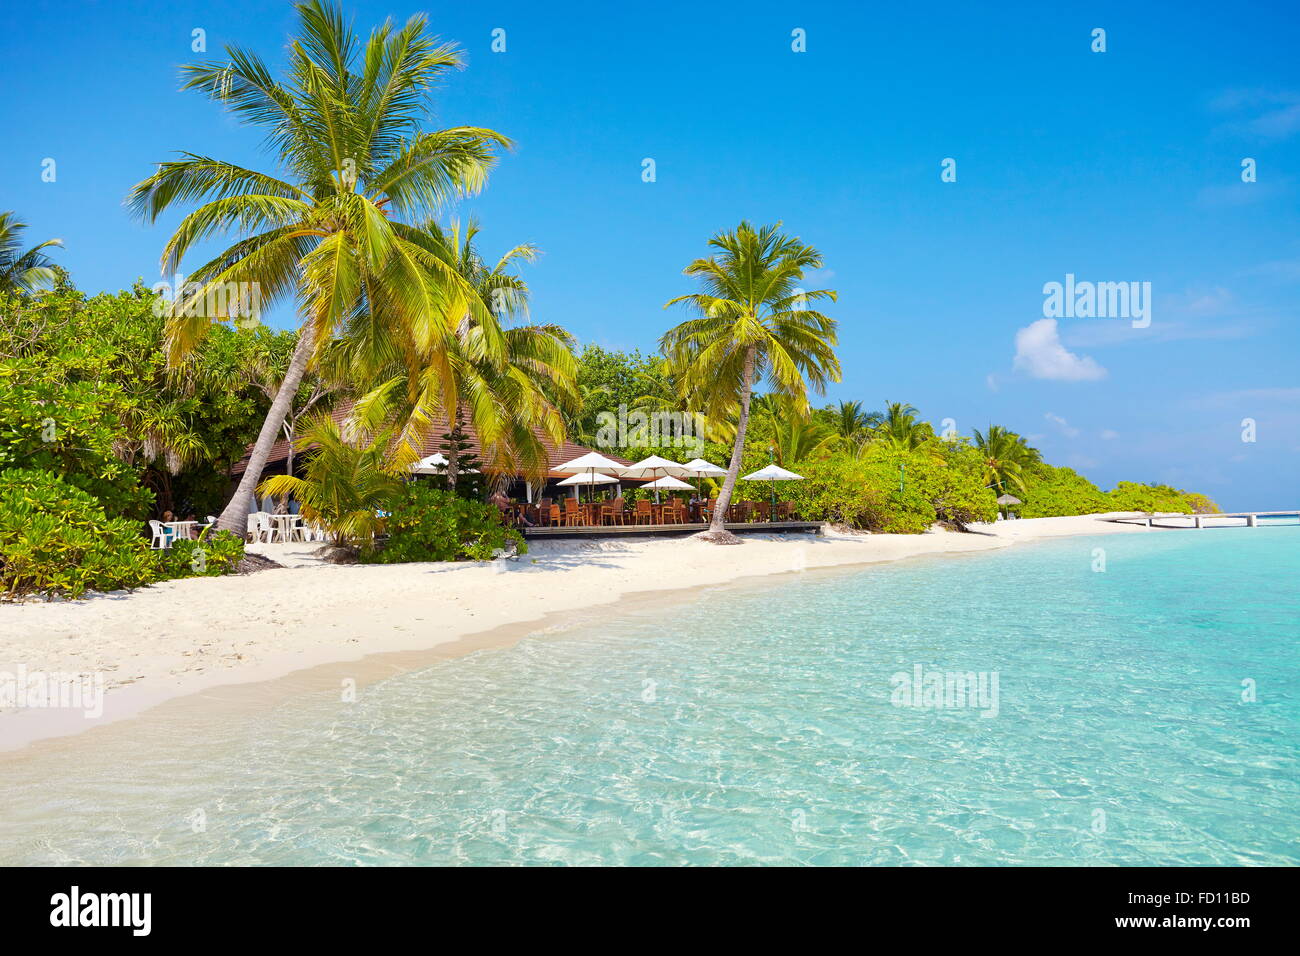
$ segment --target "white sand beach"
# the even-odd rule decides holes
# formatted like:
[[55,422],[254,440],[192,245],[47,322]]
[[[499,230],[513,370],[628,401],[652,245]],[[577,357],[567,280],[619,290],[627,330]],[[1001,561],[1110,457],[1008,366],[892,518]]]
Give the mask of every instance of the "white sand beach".
[[[138,713],[164,701],[226,685],[266,681],[325,665],[352,662],[358,682],[376,673],[361,659],[400,652],[433,652],[444,656],[509,642],[571,614],[649,592],[725,584],[749,577],[865,564],[925,555],[979,551],[1057,536],[1153,532],[1137,526],[1108,523],[1095,516],[1000,521],[967,534],[936,531],[922,535],[746,535],[742,546],[720,547],[685,538],[534,542],[528,555],[488,563],[337,566],[323,564],[312,556],[313,544],[249,546],[287,566],[249,575],[169,581],[133,592],[89,596],[82,600],[0,606],[0,673],[35,672],[103,675],[103,714],[91,717],[72,709],[8,708],[0,711],[0,750],[14,750],[38,739],[73,734]],[[339,687],[336,668],[329,685]]]

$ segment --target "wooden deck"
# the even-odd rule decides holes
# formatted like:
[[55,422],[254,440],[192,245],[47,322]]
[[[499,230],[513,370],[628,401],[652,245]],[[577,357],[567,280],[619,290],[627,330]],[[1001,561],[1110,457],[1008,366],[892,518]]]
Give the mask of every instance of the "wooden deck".
[[[521,531],[527,539],[593,538],[689,535],[707,530],[709,524],[701,523],[642,525],[568,526],[527,528]],[[819,534],[822,522],[786,521],[771,522],[725,523],[725,529],[738,534],[753,533],[804,533]]]

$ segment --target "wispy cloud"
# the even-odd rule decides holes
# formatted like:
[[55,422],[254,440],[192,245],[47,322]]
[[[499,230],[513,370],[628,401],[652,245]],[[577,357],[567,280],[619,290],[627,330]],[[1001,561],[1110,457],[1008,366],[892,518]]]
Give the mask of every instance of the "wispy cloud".
[[1090,357],[1077,355],[1069,351],[1061,342],[1056,319],[1043,318],[1018,331],[1015,336],[1016,352],[1013,363],[1015,369],[1025,372],[1034,378],[1059,381],[1093,381],[1105,378],[1107,371]]
[[1057,426],[1063,435],[1070,438],[1076,437],[1080,434],[1080,430],[1076,427],[1070,425],[1066,419],[1051,412],[1047,412],[1044,417]]
[[1300,92],[1265,88],[1238,88],[1224,91],[1213,98],[1209,104],[1211,111],[1230,117],[1221,128],[1226,132],[1269,140],[1283,140],[1300,131]]

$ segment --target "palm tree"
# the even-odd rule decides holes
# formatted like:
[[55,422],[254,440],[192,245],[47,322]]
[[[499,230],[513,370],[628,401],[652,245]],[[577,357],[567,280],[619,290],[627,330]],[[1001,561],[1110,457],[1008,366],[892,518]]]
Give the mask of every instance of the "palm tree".
[[828,408],[828,421],[837,438],[846,445],[858,445],[865,440],[868,430],[878,423],[878,417],[872,413],[865,412],[862,401],[840,401],[837,406]]
[[502,135],[476,126],[424,131],[428,90],[449,70],[463,65],[458,49],[429,36],[424,16],[414,16],[399,30],[389,22],[374,30],[363,48],[338,7],[324,0],[298,4],[299,34],[289,48],[287,78],[277,81],[261,58],[242,48],[226,47],[228,61],[186,66],[183,89],[199,90],[230,109],[244,122],[265,128],[280,168],[278,176],[189,152],[135,186],[127,201],[137,215],[151,222],[177,203],[202,202],[182,221],[161,255],[164,274],[173,275],[194,243],[235,232],[243,237],[192,274],[193,284],[176,295],[168,319],[168,358],[176,365],[200,342],[214,321],[237,316],[226,290],[251,288],[262,306],[296,296],[301,316],[297,346],[256,441],[243,480],[217,522],[219,527],[242,532],[245,508],[306,369],[341,326],[359,321],[405,326],[428,352],[453,348],[456,331],[443,323],[447,298],[463,293],[461,279],[413,238],[414,228],[395,217],[421,219],[451,199],[482,189],[498,148],[510,145]]
[[932,431],[926,424],[918,420],[919,413],[917,409],[909,404],[887,402],[884,413],[875,413],[872,418],[878,431],[878,439],[892,449],[906,454],[918,450],[932,437]]
[[700,280],[704,291],[671,299],[665,307],[685,302],[700,315],[669,330],[661,339],[661,347],[679,383],[679,391],[709,417],[719,419],[738,409],[736,433],[729,467],[720,492],[707,539],[729,543],[737,540],[723,528],[723,516],[730,502],[741,463],[753,389],[764,380],[770,390],[788,397],[795,412],[807,415],[807,385],[820,393],[827,383],[840,380],[840,365],[835,355],[836,321],[808,307],[810,302],[837,299],[834,290],[805,291],[798,287],[806,270],[822,267],[822,255],[814,248],[779,232],[780,223],[757,228],[743,220],[736,230],[717,234],[708,242],[719,254],[693,261],[683,272]]
[[62,246],[62,239],[49,239],[25,251],[20,251],[22,244],[21,235],[28,226],[11,211],[0,213],[0,293],[28,293],[53,284],[55,273],[53,262],[43,253],[44,249]]
[[1009,482],[1023,491],[1025,487],[1024,476],[1025,471],[1041,461],[1041,452],[1027,445],[1022,437],[1001,426],[990,425],[986,433],[981,433],[977,428],[974,432],[974,443],[983,461],[983,478],[988,486],[1000,491],[1005,490],[1005,485]]
[[791,416],[783,416],[775,419],[773,429],[773,448],[777,464],[788,468],[800,461],[805,460],[833,443],[838,437],[831,427],[822,423],[810,421]]
[[[470,423],[478,434],[484,470],[542,479],[549,470],[549,452],[538,431],[556,445],[566,438],[565,416],[579,403],[571,335],[560,327],[547,324],[501,325],[528,316],[528,285],[514,270],[516,264],[533,261],[539,253],[533,245],[519,244],[491,264],[474,247],[479,228],[472,220],[463,231],[455,222],[447,231],[430,221],[411,235],[411,240],[460,278],[459,292],[446,300],[444,322],[455,331],[451,347],[423,348],[407,327],[391,326],[376,329],[364,318],[351,328],[339,351],[354,380],[368,384],[369,390],[355,405],[353,419],[371,429],[396,418],[402,421],[400,454],[412,460],[438,417],[446,418],[455,431]],[[448,485],[456,487],[455,464],[449,458]]]
[[313,416],[296,441],[300,449],[312,449],[304,467],[305,478],[279,474],[268,478],[257,488],[259,494],[285,499],[292,497],[299,502],[303,518],[309,522],[318,523],[330,533],[337,545],[350,540],[368,544],[383,525],[379,513],[401,487],[401,481],[388,454],[392,436],[388,431],[379,431],[365,440],[345,435],[334,420],[327,415]]

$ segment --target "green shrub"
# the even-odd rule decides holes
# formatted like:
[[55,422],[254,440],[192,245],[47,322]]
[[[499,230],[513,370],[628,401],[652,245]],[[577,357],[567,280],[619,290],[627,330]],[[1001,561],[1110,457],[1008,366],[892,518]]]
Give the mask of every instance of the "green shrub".
[[362,553],[362,560],[377,563],[396,563],[420,561],[449,561],[461,559],[489,560],[512,544],[519,553],[526,553],[526,546],[519,532],[502,524],[499,511],[494,505],[465,499],[451,493],[417,482],[404,485],[385,507],[390,513],[387,523],[388,538],[382,548],[371,554]]
[[0,472],[0,584],[7,599],[34,593],[79,597],[88,590],[106,591],[144,586],[157,578],[158,560],[141,533],[139,524],[126,518],[108,518],[95,498],[49,471],[10,468]]
[[180,539],[173,542],[170,548],[160,553],[160,565],[161,579],[174,579],[203,576],[220,576],[234,571],[244,555],[244,541],[229,531],[219,531],[200,540]]
[[1040,464],[1026,479],[1026,487],[1023,492],[1016,490],[1016,494],[1024,500],[1024,504],[1017,509],[1020,516],[1026,518],[1069,516],[1104,513],[1116,509],[1105,493],[1085,477],[1068,468]]

